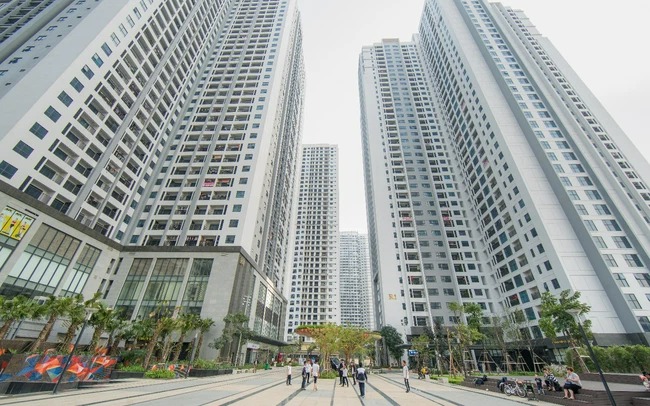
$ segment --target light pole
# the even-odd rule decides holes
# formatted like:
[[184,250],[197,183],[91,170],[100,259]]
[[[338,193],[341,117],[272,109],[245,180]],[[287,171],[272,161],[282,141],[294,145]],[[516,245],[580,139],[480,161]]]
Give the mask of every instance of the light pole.
[[98,309],[96,308],[89,307],[84,309],[85,315],[84,322],[75,342],[71,351],[62,369],[62,371],[53,389],[52,393],[55,394],[57,393],[58,387],[65,373],[71,362],[74,353],[79,343],[85,329],[85,328],[91,317]]
[[580,332],[585,343],[587,347],[591,358],[598,371],[600,377],[610,402],[611,406],[616,406],[616,403],[610,390],[602,370],[599,364],[596,356],[593,350],[590,342],[587,337],[583,327],[580,320],[581,318],[581,314],[580,310],[576,309],[571,309],[566,311],[576,320]]

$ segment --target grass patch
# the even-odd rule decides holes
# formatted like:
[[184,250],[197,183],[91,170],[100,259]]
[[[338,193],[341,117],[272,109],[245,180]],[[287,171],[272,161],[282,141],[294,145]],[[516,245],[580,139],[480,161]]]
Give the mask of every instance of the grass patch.
[[172,371],[164,369],[158,369],[156,370],[152,370],[145,372],[144,376],[145,378],[156,379],[171,379],[175,378],[176,374]]

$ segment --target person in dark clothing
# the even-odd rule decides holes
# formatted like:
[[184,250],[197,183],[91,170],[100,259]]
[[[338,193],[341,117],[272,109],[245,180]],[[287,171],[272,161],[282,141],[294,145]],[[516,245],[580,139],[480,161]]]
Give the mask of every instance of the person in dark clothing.
[[308,377],[307,370],[307,361],[305,361],[303,365],[302,372],[302,381],[301,388],[302,390],[306,390],[306,386]]
[[341,362],[339,365],[338,371],[339,377],[339,385],[342,386],[343,386],[344,382],[343,381],[343,370],[345,366],[344,362]]

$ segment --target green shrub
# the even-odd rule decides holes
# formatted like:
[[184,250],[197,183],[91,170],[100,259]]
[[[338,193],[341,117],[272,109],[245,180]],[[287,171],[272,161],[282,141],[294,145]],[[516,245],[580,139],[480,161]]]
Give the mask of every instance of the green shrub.
[[193,368],[198,369],[208,369],[212,370],[216,369],[220,369],[216,361],[211,360],[197,359],[196,359],[193,364]]
[[121,358],[122,363],[126,365],[135,364],[142,364],[146,355],[146,350],[142,349],[137,349],[133,350],[129,350],[123,351],[119,354]]
[[327,370],[329,371],[325,371],[321,372],[319,378],[324,379],[337,379],[338,377],[338,372],[331,370]]
[[145,370],[143,366],[139,365],[127,365],[119,364],[117,368],[118,370],[126,372],[145,372]]
[[454,384],[458,385],[462,383],[464,381],[464,377],[459,377],[451,376],[447,379],[450,384]]
[[165,369],[156,369],[158,370],[154,370],[146,371],[144,375],[145,378],[156,379],[172,379],[176,377],[176,374],[172,371]]

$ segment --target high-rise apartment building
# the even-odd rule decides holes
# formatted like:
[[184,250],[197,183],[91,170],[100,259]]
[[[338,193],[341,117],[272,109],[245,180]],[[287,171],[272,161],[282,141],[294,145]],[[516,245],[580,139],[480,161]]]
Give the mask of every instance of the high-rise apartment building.
[[289,278],[285,286],[285,296],[289,301],[287,324],[287,334],[290,342],[298,338],[293,334],[295,326],[331,323],[339,324],[341,320],[339,289],[339,232],[338,147],[334,145],[318,145],[303,145],[298,190],[297,189],[295,218],[291,239],[294,243]]
[[[248,0],[109,0],[76,2],[55,2],[14,32],[1,46],[12,41],[21,45],[0,63],[0,132],[5,149],[0,152],[0,176],[8,192],[4,206],[35,219],[20,243],[5,234],[0,275],[0,293],[32,295],[105,291],[106,300],[133,318],[147,314],[162,302],[217,320],[216,336],[226,313],[243,312],[250,318],[250,326],[258,336],[274,343],[283,338],[286,303],[281,293],[288,256],[291,213],[300,144],[304,80],[300,19],[293,0],[252,1]],[[30,262],[43,252],[55,251],[57,266],[47,270]],[[97,264],[82,261],[83,266],[71,266],[86,251],[99,250]],[[46,233],[47,217],[57,218],[68,226]],[[77,241],[66,251],[58,252],[54,245],[67,238]],[[51,2],[31,1],[36,8]],[[111,246],[109,255],[101,246]],[[51,8],[67,4],[59,11]]]
[[447,307],[450,302],[475,302],[489,315],[505,315],[519,309],[527,316],[521,330],[546,345],[538,323],[542,292],[581,291],[583,301],[589,305],[594,335],[599,343],[648,342],[650,330],[650,226],[650,166],[550,42],[539,33],[521,11],[482,0],[427,0],[418,33],[409,44],[390,39],[362,49],[359,68],[371,264],[378,327],[391,324],[410,336],[438,323],[452,326],[457,320]]
[[356,232],[340,232],[340,288],[341,324],[358,327],[368,330],[374,330],[374,321],[373,306],[370,285],[370,267],[367,235]]

